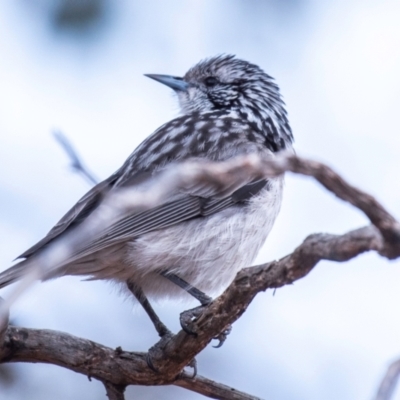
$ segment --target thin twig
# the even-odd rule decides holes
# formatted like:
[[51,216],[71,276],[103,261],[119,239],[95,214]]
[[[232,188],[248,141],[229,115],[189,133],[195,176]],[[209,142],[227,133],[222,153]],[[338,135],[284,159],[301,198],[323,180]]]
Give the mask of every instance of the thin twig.
[[400,360],[396,360],[387,369],[386,373],[381,382],[374,400],[390,400],[393,394],[400,375]]
[[291,155],[287,159],[287,164],[285,170],[313,177],[328,190],[341,199],[351,204],[362,211],[369,219],[380,231],[389,247],[382,249],[383,254],[389,258],[397,258],[400,254],[400,224],[374,197],[348,183],[338,174],[325,164]]
[[97,184],[98,180],[94,176],[83,163],[73,146],[67,137],[60,131],[53,131],[53,135],[58,142],[66,153],[69,158],[71,162],[71,166],[74,171],[81,174],[88,181],[93,184]]
[[194,378],[193,378],[185,373],[181,373],[180,378],[173,384],[175,385],[201,394],[210,398],[222,400],[262,400],[259,398],[237,390],[233,388],[198,375]]

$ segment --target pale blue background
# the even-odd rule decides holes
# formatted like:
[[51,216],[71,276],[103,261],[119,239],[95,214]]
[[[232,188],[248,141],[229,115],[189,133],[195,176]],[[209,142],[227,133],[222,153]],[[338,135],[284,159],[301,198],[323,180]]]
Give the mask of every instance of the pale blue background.
[[[359,187],[376,196],[395,216],[400,217],[399,163],[400,49],[400,2],[396,0],[325,0],[247,1],[243,0],[105,1],[104,18],[85,32],[53,24],[58,2],[47,0],[3,0],[0,6],[0,269],[5,269],[16,256],[42,237],[73,203],[89,188],[85,181],[70,172],[67,158],[51,136],[51,129],[58,128],[68,135],[96,176],[104,178],[116,170],[135,147],[158,126],[177,115],[177,106],[168,89],[142,76],[144,72],[180,75],[202,58],[220,53],[232,53],[258,64],[276,78],[286,101],[298,154],[326,162]],[[400,355],[400,262],[388,262],[371,253],[344,264],[323,262],[306,278],[280,290],[260,294],[237,324],[222,349],[208,347],[198,358],[200,374],[267,399],[348,400],[371,398],[388,363]],[[36,285],[13,307],[12,316],[17,323],[29,327],[58,329],[126,350],[145,350],[158,339],[143,310],[136,310],[108,283],[86,283],[72,277]],[[283,256],[295,248],[309,233],[317,232],[341,233],[369,223],[360,212],[338,200],[310,179],[288,175],[283,208],[274,229],[257,261],[263,262]],[[0,399],[105,399],[105,392],[102,384],[58,367],[37,364],[13,366],[16,383],[0,391]],[[199,399],[204,397],[175,387],[148,388],[129,387],[126,399]],[[156,307],[167,324],[177,331],[179,312],[193,305],[167,303]]]

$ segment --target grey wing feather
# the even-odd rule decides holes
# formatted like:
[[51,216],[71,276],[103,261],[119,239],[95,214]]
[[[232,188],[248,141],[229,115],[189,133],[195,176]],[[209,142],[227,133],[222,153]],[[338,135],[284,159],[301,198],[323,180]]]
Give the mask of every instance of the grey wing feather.
[[[196,115],[196,118],[184,116],[171,121],[159,129],[136,149],[121,168],[113,175],[93,188],[69,211],[43,239],[22,254],[17,258],[28,258],[44,248],[51,242],[69,229],[78,225],[99,205],[105,195],[116,187],[133,186],[149,178],[159,167],[163,167],[172,161],[183,160],[193,157],[204,158],[215,161],[222,161],[239,154],[265,150],[265,141],[262,135],[257,134],[248,122],[231,118],[223,113],[217,112],[213,114]],[[80,259],[84,256],[95,252],[115,243],[122,243],[147,232],[167,227],[188,220],[207,216],[247,200],[265,186],[266,181],[258,181],[244,186],[228,197],[221,199],[200,197],[193,193],[181,199],[141,213],[128,216],[112,225],[99,236],[92,239],[76,254],[72,256],[72,261]],[[21,262],[0,274],[0,286],[18,279],[27,260]],[[198,146],[193,124],[194,120],[204,121],[204,132],[213,131],[214,135],[203,135],[202,146]],[[174,144],[173,148],[163,145],[167,138]],[[187,146],[180,145],[183,138],[190,141]],[[215,125],[216,120],[223,121],[223,126]],[[222,133],[227,131],[231,131],[229,138]],[[221,136],[215,133],[221,130]],[[177,133],[173,136],[177,127]]]
[[78,224],[96,208],[106,193],[108,193],[111,188],[113,183],[118,179],[118,173],[115,173],[107,179],[101,182],[95,186],[80,199],[73,208],[69,210],[53,228],[49,232],[45,237],[33,246],[16,258],[28,258],[39,250],[43,248],[49,243],[65,231],[69,227]]
[[[168,227],[195,218],[206,217],[227,208],[244,202],[264,188],[268,181],[264,180],[248,184],[239,189],[230,196],[223,199],[204,198],[188,195],[180,199],[141,213],[127,216],[109,227],[101,236],[94,238],[83,248],[65,262],[70,265],[76,261],[81,261],[86,256],[118,243],[123,243],[147,232]],[[0,274],[0,288],[19,280],[26,271],[30,255],[43,248],[54,239],[64,232],[68,227],[78,223],[84,216],[90,213],[103,196],[103,192],[108,192],[116,177],[112,177],[93,188],[76,206],[66,214],[56,227],[51,230],[47,236],[34,246],[20,256],[28,258],[20,262]],[[85,270],[85,275],[91,271]]]
[[169,203],[141,213],[130,215],[118,221],[110,227],[98,237],[92,240],[74,256],[74,259],[80,258],[120,242],[129,240],[151,231],[168,227],[195,217],[200,215],[201,209],[201,201],[199,197],[186,196],[185,198]]
[[267,183],[265,179],[244,186],[236,191],[230,196],[223,199],[203,198],[196,196],[186,196],[183,198],[141,213],[130,215],[118,221],[102,233],[100,237],[94,238],[87,245],[74,255],[74,260],[101,250],[109,246],[125,241],[132,240],[136,237],[152,231],[168,227],[194,218],[205,217],[237,204],[243,203],[261,191]]
[[4,287],[20,279],[26,272],[26,260],[24,260],[9,268],[0,274],[0,288]]

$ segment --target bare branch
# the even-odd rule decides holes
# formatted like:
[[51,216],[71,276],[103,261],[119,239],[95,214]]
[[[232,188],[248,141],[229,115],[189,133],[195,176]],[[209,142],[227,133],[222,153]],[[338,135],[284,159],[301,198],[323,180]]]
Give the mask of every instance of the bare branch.
[[400,254],[400,224],[374,197],[356,188],[348,183],[334,171],[329,167],[321,163],[304,159],[294,156],[287,157],[287,164],[284,170],[314,177],[318,181],[327,189],[343,200],[351,204],[362,211],[379,230],[387,243],[387,247],[381,249],[381,253],[389,258],[397,258]]
[[262,400],[259,398],[237,390],[233,388],[214,381],[198,375],[194,378],[193,378],[185,373],[181,373],[180,378],[173,384],[184,388],[201,394],[210,398],[222,400]]
[[189,336],[181,332],[167,342],[160,341],[149,350],[153,364],[157,369],[163,372],[170,371],[176,363],[182,368],[216,336],[241,316],[258,292],[280,287],[289,284],[307,275],[320,260],[346,261],[368,250],[379,250],[382,246],[383,241],[379,232],[375,227],[371,226],[352,231],[342,236],[324,234],[315,234],[310,236],[291,254],[279,260],[258,266],[243,269],[237,275],[234,281],[221,296],[213,301],[195,322],[193,327],[198,337]]
[[60,131],[53,131],[53,135],[58,142],[71,160],[71,166],[74,171],[81,174],[88,181],[93,184],[96,184],[98,181],[94,176],[83,163],[77,153],[73,146],[67,137]]
[[218,398],[221,388],[210,385],[205,390],[206,382],[201,380],[192,384],[183,383],[182,379],[187,380],[186,376],[181,377],[181,371],[215,336],[240,317],[258,292],[271,288],[281,287],[305,276],[321,260],[346,261],[366,251],[381,249],[384,242],[378,230],[373,225],[341,235],[315,234],[310,236],[292,253],[280,260],[240,271],[234,281],[223,294],[211,303],[194,325],[197,336],[189,335],[182,331],[175,335],[162,339],[149,350],[152,363],[159,372],[155,372],[147,366],[144,353],[126,352],[120,349],[113,350],[90,341],[59,332],[10,327],[7,331],[4,347],[0,351],[0,361],[5,362],[14,362],[19,361],[52,363],[92,377],[101,381],[123,386],[132,384],[151,385],[177,384],[205,394]]
[[[172,166],[144,185],[131,189],[124,189],[110,196],[88,217],[86,222],[49,246],[39,259],[33,261],[29,280],[53,274],[66,260],[71,261],[71,257],[104,229],[125,214],[146,210],[168,200],[171,192],[189,192],[195,184],[197,190],[213,194],[228,195],[247,182],[279,175],[286,171],[312,176],[333,193],[363,211],[373,224],[341,235],[319,234],[310,235],[294,252],[277,261],[244,269],[238,273],[234,281],[221,296],[214,300],[194,323],[192,328],[198,336],[188,335],[182,331],[175,335],[164,337],[149,350],[149,354],[124,352],[120,349],[113,350],[101,345],[63,333],[10,327],[6,331],[4,345],[0,352],[2,362],[20,361],[53,363],[87,375],[111,385],[107,391],[132,384],[153,385],[177,384],[218,399],[222,386],[201,379],[189,385],[187,377],[180,375],[184,367],[216,336],[241,316],[258,292],[289,284],[307,275],[320,260],[346,261],[364,252],[373,250],[385,257],[392,259],[400,256],[400,225],[373,197],[351,186],[327,166],[288,154],[283,154],[273,159],[267,159],[252,155],[239,157],[223,163],[208,163],[192,161]],[[157,373],[149,368],[145,359],[149,355]],[[28,283],[22,282],[21,289]]]
[[385,246],[379,251],[384,255],[390,258],[395,258],[400,255],[400,224],[371,196],[355,188],[344,181],[341,177],[328,167],[323,164],[297,157],[291,154],[282,154],[273,158],[266,158],[253,154],[235,158],[222,163],[195,161],[188,161],[170,166],[149,181],[135,187],[112,192],[97,209],[92,212],[86,220],[68,235],[63,236],[61,246],[59,240],[55,240],[48,248],[46,261],[46,254],[41,261],[45,274],[54,270],[67,261],[71,262],[70,254],[76,254],[97,236],[102,234],[105,228],[116,222],[126,214],[137,213],[157,206],[171,200],[171,193],[190,192],[196,187],[196,194],[201,195],[217,195],[221,197],[228,196],[237,189],[250,181],[257,179],[262,179],[280,175],[287,171],[313,176],[329,190],[342,199],[349,202],[364,212],[369,219],[380,231],[385,240]]
[[385,240],[385,246],[380,250],[381,254],[391,259],[400,256],[400,224],[374,197],[356,188],[348,183],[329,167],[324,164],[298,157],[290,153],[282,153],[275,157],[263,157],[253,154],[244,156],[240,156],[225,162],[209,162],[189,161],[172,166],[161,173],[151,183],[138,188],[121,190],[104,202],[109,206],[115,204],[116,209],[136,212],[154,207],[165,201],[171,193],[190,191],[195,185],[200,194],[202,189],[209,195],[227,196],[248,182],[257,179],[265,179],[281,175],[288,171],[313,177],[336,196],[363,211],[373,225],[377,227]]
[[39,330],[11,327],[7,338],[7,342],[0,354],[3,362],[20,361],[49,363],[65,367],[88,376],[90,378],[101,380],[106,388],[107,394],[110,400],[123,400],[126,384],[173,384],[212,398],[238,400],[257,400],[258,398],[200,376],[193,379],[185,373],[179,374],[179,379],[164,380],[156,379],[157,373],[149,369],[143,358],[143,353],[128,353],[118,349],[114,350],[88,340],[78,338],[68,334],[47,330]]
[[121,385],[123,386],[113,384],[109,382],[103,382],[104,385],[106,389],[106,393],[109,400],[124,400],[125,398],[124,394],[126,387],[127,386]]
[[374,400],[390,400],[393,394],[400,375],[400,360],[396,360],[389,366],[384,377],[381,382]]

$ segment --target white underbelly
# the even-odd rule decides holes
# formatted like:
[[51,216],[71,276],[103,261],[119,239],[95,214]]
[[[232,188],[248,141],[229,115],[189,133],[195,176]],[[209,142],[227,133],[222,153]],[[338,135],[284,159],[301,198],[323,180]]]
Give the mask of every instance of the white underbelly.
[[146,234],[129,244],[126,261],[130,266],[131,278],[144,289],[145,293],[153,297],[164,296],[176,297],[185,292],[176,286],[157,274],[162,270],[173,272],[194,286],[208,294],[214,294],[227,286],[233,279],[238,271],[243,268],[251,265],[265,241],[274,223],[280,208],[282,196],[283,178],[278,178],[270,182],[267,188],[251,199],[248,204],[235,206],[205,218],[196,219],[162,230]]

